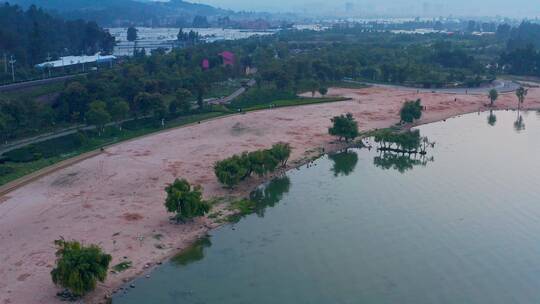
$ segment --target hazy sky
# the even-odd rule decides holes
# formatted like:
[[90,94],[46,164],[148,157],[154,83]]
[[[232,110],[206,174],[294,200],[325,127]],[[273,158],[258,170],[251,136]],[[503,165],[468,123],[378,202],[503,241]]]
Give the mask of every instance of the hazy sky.
[[383,14],[410,16],[428,15],[433,16],[447,16],[451,14],[462,16],[493,16],[497,15],[524,18],[536,17],[540,16],[540,0],[455,0],[451,1],[445,0],[324,0],[191,0],[191,2],[207,3],[216,6],[238,10],[249,10],[281,12],[304,12],[310,14],[318,14],[322,12],[334,14],[378,15]]

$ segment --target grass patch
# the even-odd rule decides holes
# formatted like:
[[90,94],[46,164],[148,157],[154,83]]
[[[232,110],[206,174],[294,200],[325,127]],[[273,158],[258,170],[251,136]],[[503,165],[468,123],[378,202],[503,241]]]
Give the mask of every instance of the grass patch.
[[337,81],[335,82],[331,82],[326,85],[329,87],[334,87],[350,89],[362,89],[370,87],[369,85],[362,83],[355,82],[341,81]]
[[342,97],[330,98],[332,97],[324,98],[305,98],[297,97],[299,98],[278,100],[274,101],[269,104],[258,105],[254,106],[244,109],[246,111],[252,111],[273,108],[296,106],[315,104],[324,103],[344,101],[350,100],[351,99]]
[[229,209],[236,212],[241,215],[246,215],[250,214],[254,212],[256,208],[256,204],[254,201],[247,199],[243,199],[232,202],[231,205],[230,203]]
[[114,271],[118,272],[122,272],[132,267],[132,262],[130,261],[125,261],[115,265],[112,267]]

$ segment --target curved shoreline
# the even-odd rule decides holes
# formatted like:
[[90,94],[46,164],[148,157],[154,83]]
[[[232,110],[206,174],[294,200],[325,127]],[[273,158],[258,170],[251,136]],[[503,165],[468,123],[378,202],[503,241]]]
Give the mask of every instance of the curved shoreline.
[[[299,166],[312,158],[345,147],[333,143],[326,129],[332,116],[350,111],[358,119],[362,131],[391,126],[399,120],[397,113],[404,99],[422,98],[427,108],[423,118],[416,125],[443,120],[467,113],[485,110],[486,97],[420,93],[378,88],[363,89],[332,89],[330,95],[350,97],[352,101],[310,105],[294,108],[281,108],[225,117],[201,124],[163,131],[157,134],[124,142],[109,148],[101,154],[38,179],[3,197],[0,206],[0,246],[7,249],[0,258],[5,262],[0,268],[0,275],[7,277],[7,282],[0,284],[0,300],[16,303],[55,303],[55,289],[48,274],[55,258],[50,240],[62,236],[100,245],[115,257],[112,266],[127,258],[133,262],[133,268],[119,274],[111,274],[106,282],[85,299],[91,303],[105,302],[104,296],[131,279],[147,272],[151,267],[184,249],[196,239],[219,225],[206,217],[185,225],[170,225],[163,207],[163,186],[177,176],[188,177],[191,182],[203,185],[206,197],[242,197],[265,180],[253,179],[232,192],[222,188],[213,177],[212,162],[243,151],[266,147],[278,141],[290,142],[294,149],[289,169]],[[525,105],[525,109],[540,109],[540,89],[531,89]],[[513,94],[502,94],[498,109],[515,108],[517,104]],[[166,249],[156,249],[156,234],[163,235],[159,241]],[[137,213],[143,218],[133,221],[128,215]],[[138,241],[138,236],[144,237],[144,241]],[[27,290],[34,290],[33,294],[28,294]]]

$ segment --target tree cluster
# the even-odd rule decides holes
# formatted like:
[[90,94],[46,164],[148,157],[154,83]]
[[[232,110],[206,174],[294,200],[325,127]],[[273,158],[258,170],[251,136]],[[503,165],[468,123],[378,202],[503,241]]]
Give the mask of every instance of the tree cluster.
[[379,144],[381,149],[389,150],[404,151],[410,152],[411,151],[415,151],[421,148],[422,146],[423,139],[420,135],[420,130],[415,130],[398,133],[387,129],[385,129],[376,133],[374,137],[374,141]]
[[239,155],[235,155],[231,157],[218,162],[214,166],[215,175],[222,184],[232,188],[239,183],[255,174],[259,176],[263,176],[276,170],[280,167],[285,167],[290,156],[291,150],[290,145],[285,143],[279,143],[274,145],[273,145],[271,149],[260,150],[252,152],[245,152]]

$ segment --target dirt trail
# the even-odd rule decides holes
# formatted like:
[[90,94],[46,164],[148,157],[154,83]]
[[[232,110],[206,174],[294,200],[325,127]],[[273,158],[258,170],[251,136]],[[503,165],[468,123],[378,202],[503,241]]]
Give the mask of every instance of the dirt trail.
[[[160,261],[187,245],[214,225],[209,219],[199,219],[187,225],[173,225],[168,222],[168,216],[163,207],[165,185],[177,177],[187,178],[191,183],[202,184],[206,198],[233,194],[218,185],[212,169],[214,162],[243,151],[267,148],[276,142],[287,141],[294,147],[292,160],[302,159],[307,151],[324,147],[327,152],[336,147],[327,133],[331,117],[350,111],[358,120],[362,130],[387,127],[399,121],[397,113],[404,100],[422,98],[426,111],[420,123],[438,121],[457,115],[486,109],[487,97],[480,96],[421,93],[383,88],[358,89],[331,89],[329,95],[351,97],[350,101],[269,110],[226,117],[195,125],[167,131],[110,147],[104,152],[31,181],[18,189],[0,197],[0,303],[56,303],[55,293],[57,289],[51,282],[49,273],[54,263],[53,240],[60,237],[98,244],[113,255],[113,265],[126,260],[132,261],[134,267],[120,274],[111,274],[105,284],[101,284],[89,300],[93,302],[103,301],[103,295],[122,284],[123,280],[140,273],[146,264]],[[531,89],[525,107],[540,110],[540,89]],[[517,104],[514,94],[502,94],[497,104],[499,109],[514,108]],[[239,188],[237,193],[245,193],[259,181],[254,181]]]

